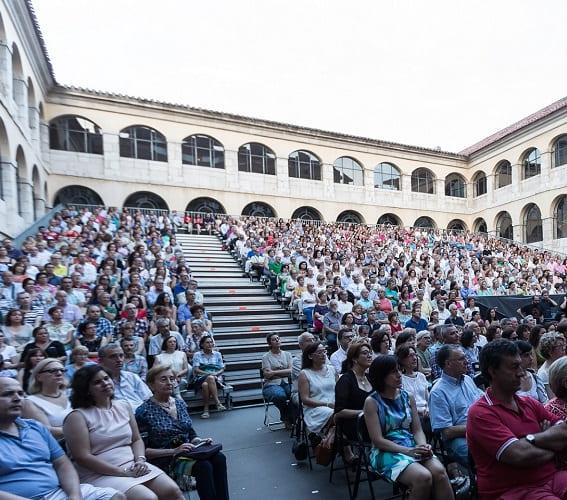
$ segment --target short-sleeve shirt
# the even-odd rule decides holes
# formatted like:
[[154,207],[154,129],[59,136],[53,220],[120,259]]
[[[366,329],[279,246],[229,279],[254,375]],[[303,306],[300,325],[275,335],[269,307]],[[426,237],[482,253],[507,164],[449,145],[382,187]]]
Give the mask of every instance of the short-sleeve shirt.
[[52,462],[65,454],[47,428],[37,421],[18,418],[16,424],[19,430],[19,438],[0,431],[0,491],[5,491],[25,498],[38,499],[50,492],[60,487],[58,478]]
[[485,394],[473,404],[469,411],[466,432],[468,446],[476,466],[480,499],[496,499],[506,491],[526,485],[533,486],[547,481],[557,471],[554,463],[550,462],[531,468],[519,468],[500,462],[500,458],[507,447],[527,435],[541,432],[541,422],[547,420],[553,424],[561,420],[546,410],[542,404],[532,398],[514,396],[519,410],[518,413],[504,406],[494,398],[489,387]]

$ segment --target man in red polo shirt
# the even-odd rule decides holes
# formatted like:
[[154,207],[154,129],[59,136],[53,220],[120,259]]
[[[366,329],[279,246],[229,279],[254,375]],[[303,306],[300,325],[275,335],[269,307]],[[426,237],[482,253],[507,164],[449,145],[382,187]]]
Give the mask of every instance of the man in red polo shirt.
[[521,378],[523,374],[519,352],[514,342],[504,339],[491,342],[482,349],[480,359],[481,372],[491,383],[486,393],[471,406],[468,414],[466,430],[468,446],[476,467],[480,500],[538,500],[567,499],[567,471],[557,471],[554,462],[555,453],[567,448],[567,425],[551,414],[537,401],[529,397],[518,397],[516,393],[520,387]]

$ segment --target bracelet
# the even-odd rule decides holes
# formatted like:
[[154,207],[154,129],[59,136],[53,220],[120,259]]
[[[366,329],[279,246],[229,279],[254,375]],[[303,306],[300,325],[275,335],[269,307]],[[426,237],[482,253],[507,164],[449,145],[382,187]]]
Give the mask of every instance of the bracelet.
[[136,462],[140,461],[145,462],[147,461],[145,456],[139,456],[135,458],[135,462]]

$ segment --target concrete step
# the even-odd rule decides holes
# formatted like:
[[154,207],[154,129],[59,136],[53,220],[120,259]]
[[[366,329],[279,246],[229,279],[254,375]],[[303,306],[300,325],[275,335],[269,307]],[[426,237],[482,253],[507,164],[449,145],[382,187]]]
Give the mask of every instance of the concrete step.
[[279,315],[271,314],[273,315],[249,315],[237,316],[229,315],[215,316],[214,321],[214,328],[220,327],[241,326],[246,326],[251,327],[263,325],[268,325],[297,324],[288,314]]
[[277,314],[283,313],[288,314],[286,311],[273,304],[265,305],[237,305],[209,306],[207,302],[207,311],[216,315],[218,314],[243,315],[254,315]]
[[295,321],[288,324],[280,324],[275,328],[271,324],[255,325],[238,325],[234,324],[225,327],[219,326],[215,323],[214,328],[215,335],[224,333],[235,334],[260,334],[265,335],[269,332],[276,331],[281,334],[297,335],[302,334],[304,330],[299,328],[298,324]]
[[205,279],[219,279],[223,278],[230,279],[245,279],[249,280],[249,278],[244,278],[241,270],[224,270],[216,268],[214,271],[204,271],[194,272],[192,269],[191,277],[198,280]]
[[235,297],[272,297],[267,293],[265,288],[257,283],[252,284],[256,286],[233,288],[225,289],[227,288],[203,287],[198,287],[207,289],[205,296],[208,298]]
[[262,305],[268,305],[275,309],[280,307],[270,295],[260,296],[239,296],[231,295],[224,297],[213,296],[213,295],[207,293],[206,298],[206,303],[208,311],[210,307],[225,306],[239,306]]
[[272,328],[266,331],[259,330],[255,331],[224,331],[220,332],[215,328],[214,330],[215,340],[220,340],[233,342],[241,340],[261,339],[265,339],[267,334],[273,332],[277,333],[281,339],[285,339],[287,341],[297,343],[297,337],[304,331],[298,328],[293,330],[289,329],[282,330],[277,327],[276,328]]
[[[267,344],[265,339],[252,339],[258,342],[253,343],[249,340],[243,341],[242,345],[236,345],[232,344],[228,345],[223,345],[222,342],[215,339],[215,344],[218,349],[223,355],[255,352],[261,354],[267,352]],[[282,343],[282,350],[293,350],[297,349],[297,342]]]
[[227,290],[227,293],[232,293],[231,290],[243,289],[247,289],[256,290],[260,293],[266,293],[265,287],[257,282],[251,282],[246,279],[239,279],[238,281],[232,280],[215,280],[203,279],[199,281],[199,289],[211,289],[215,290],[221,288]]
[[203,263],[192,265],[190,266],[193,273],[197,272],[201,272],[223,270],[237,270],[243,273],[242,269],[236,262],[232,261],[233,262],[222,262],[213,264],[211,263],[203,264]]

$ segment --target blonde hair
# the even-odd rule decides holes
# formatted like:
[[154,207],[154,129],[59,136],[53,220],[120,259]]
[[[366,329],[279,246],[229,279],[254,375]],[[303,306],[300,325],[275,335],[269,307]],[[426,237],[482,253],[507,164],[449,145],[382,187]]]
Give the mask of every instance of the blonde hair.
[[45,358],[38,363],[32,371],[30,376],[27,394],[31,394],[29,395],[40,393],[42,389],[42,383],[37,379],[37,375],[41,373],[49,364],[53,363],[57,363],[63,366],[59,360],[55,358]]
[[152,367],[148,372],[146,377],[146,381],[148,385],[152,385],[160,374],[168,370],[170,370],[173,372],[172,366],[168,364],[157,364]]
[[548,371],[549,379],[549,383],[550,387],[553,392],[558,398],[563,399],[567,396],[567,388],[563,384],[563,383],[567,377],[567,355],[558,359],[552,363]]

